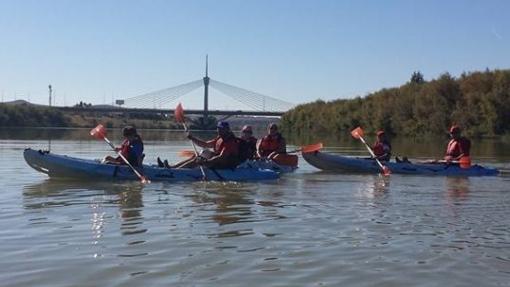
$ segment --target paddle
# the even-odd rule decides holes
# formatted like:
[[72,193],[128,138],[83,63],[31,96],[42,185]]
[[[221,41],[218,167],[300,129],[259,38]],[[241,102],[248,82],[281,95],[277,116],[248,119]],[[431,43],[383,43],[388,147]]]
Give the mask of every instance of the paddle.
[[458,161],[456,160],[452,161],[442,160],[430,160],[420,161],[420,163],[433,164],[444,164],[448,165],[453,164],[459,164],[460,167],[464,169],[467,169],[471,167],[471,160],[469,156],[462,156]]
[[115,147],[111,142],[106,136],[106,130],[103,125],[100,124],[90,131],[90,135],[96,138],[96,139],[103,140],[111,147],[113,151],[116,151],[116,152],[120,157],[133,171],[140,179],[142,183],[150,183],[150,180],[138,172],[129,162],[122,154],[119,150],[117,152]]
[[[298,149],[293,150],[286,152],[289,153],[295,153],[299,152],[306,153],[311,153],[319,150],[323,148],[323,144],[321,143],[315,143],[317,144],[306,145],[308,146],[303,146]],[[190,157],[196,154],[195,153],[195,152],[191,150],[181,150],[183,151],[179,151],[178,155],[181,157]]]
[[358,127],[351,131],[351,135],[356,139],[360,139],[367,149],[371,155],[376,161],[385,176],[389,176],[391,173],[390,169],[386,166],[385,166],[379,161],[370,147],[366,142],[363,137],[364,135],[364,131],[360,128],[362,127]]
[[311,153],[317,151],[318,151],[323,148],[323,143],[319,142],[319,143],[312,144],[300,147],[301,148],[293,150],[286,152],[289,153],[293,153],[297,152],[306,153]]
[[[185,121],[184,112],[183,108],[181,103],[179,103],[175,109],[174,111],[174,115],[177,122],[182,124],[185,132],[188,132],[188,128]],[[194,142],[190,140],[194,151],[194,155],[198,158],[199,154]],[[207,180],[206,174],[204,170],[203,166],[199,165],[204,180]]]

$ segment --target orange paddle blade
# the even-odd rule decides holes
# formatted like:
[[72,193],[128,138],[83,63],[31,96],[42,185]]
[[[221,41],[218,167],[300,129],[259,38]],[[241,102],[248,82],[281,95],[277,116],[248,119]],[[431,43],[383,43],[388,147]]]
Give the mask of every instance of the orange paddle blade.
[[102,124],[97,125],[95,128],[90,131],[90,135],[96,138],[97,139],[103,140],[106,136],[106,130]]
[[459,166],[462,168],[467,169],[465,168],[470,168],[471,166],[471,161],[469,156],[464,156],[460,158],[459,162]]
[[174,112],[175,117],[176,121],[180,123],[184,123],[185,121],[184,115],[184,111],[182,106],[180,102],[175,109]]
[[191,150],[181,150],[183,151],[179,151],[178,155],[181,157],[190,157],[195,156],[195,152]]
[[319,150],[323,148],[323,143],[319,142],[319,143],[309,145],[301,147],[301,152],[304,153],[311,153]]
[[386,166],[383,166],[383,175],[388,176],[392,173],[391,172],[390,169]]
[[147,177],[143,176],[141,176],[141,183],[146,184],[150,184],[151,182]]
[[359,138],[364,136],[364,132],[362,128],[360,127],[358,127],[354,129],[351,132],[352,137],[353,137],[357,139],[359,139]]

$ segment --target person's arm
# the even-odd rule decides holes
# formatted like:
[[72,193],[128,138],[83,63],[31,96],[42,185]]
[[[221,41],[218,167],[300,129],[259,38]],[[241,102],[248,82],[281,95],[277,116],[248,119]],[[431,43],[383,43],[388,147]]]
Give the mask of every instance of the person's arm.
[[221,163],[225,163],[228,159],[227,159],[230,154],[231,153],[227,152],[225,148],[223,148],[218,155],[214,156],[209,159],[204,160],[203,162],[205,166],[210,167]]
[[256,154],[258,158],[262,158],[262,154],[261,147],[262,139],[261,139],[257,141],[256,146]]
[[213,148],[216,142],[216,140],[215,139],[207,141],[205,141],[199,138],[195,137],[190,133],[189,133],[187,137],[187,138],[191,140],[197,145],[203,148]]

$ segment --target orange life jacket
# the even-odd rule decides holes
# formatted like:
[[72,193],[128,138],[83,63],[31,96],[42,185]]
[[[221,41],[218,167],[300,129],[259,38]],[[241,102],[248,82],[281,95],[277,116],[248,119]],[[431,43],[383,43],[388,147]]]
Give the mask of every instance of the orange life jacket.
[[220,154],[223,151],[225,155],[233,155],[237,156],[239,152],[239,146],[238,142],[233,134],[223,138],[222,138],[218,136],[215,140],[214,151],[216,154]]
[[458,139],[451,139],[447,147],[446,156],[452,157],[454,158],[458,157],[462,154],[466,155],[464,156],[469,156],[470,152],[470,146],[471,144],[469,140],[463,137],[462,137]]
[[260,155],[264,157],[279,149],[283,139],[282,135],[278,132],[275,136],[267,135],[261,139],[261,141],[259,147],[259,151]]

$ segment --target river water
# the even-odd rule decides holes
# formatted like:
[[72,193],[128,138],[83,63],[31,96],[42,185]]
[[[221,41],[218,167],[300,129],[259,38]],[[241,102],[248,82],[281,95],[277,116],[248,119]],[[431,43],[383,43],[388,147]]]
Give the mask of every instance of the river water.
[[[471,178],[454,178],[393,175],[388,178],[372,175],[321,173],[300,159],[300,169],[275,182],[253,183],[153,183],[144,186],[137,182],[66,181],[50,179],[28,167],[22,156],[23,148],[47,149],[51,137],[51,152],[87,158],[98,158],[108,153],[106,144],[88,138],[87,130],[47,132],[42,130],[0,131],[0,209],[0,281],[2,286],[390,286],[510,286],[510,176]],[[181,133],[145,130],[147,162],[152,162],[161,154],[172,162],[178,160],[177,151],[190,148]],[[510,145],[495,141],[474,141],[473,157],[476,162],[505,169],[510,168]],[[412,157],[440,155],[445,142],[415,142],[397,141],[393,148]],[[328,142],[327,151],[351,154],[365,154],[358,142],[347,140],[336,145]]]

